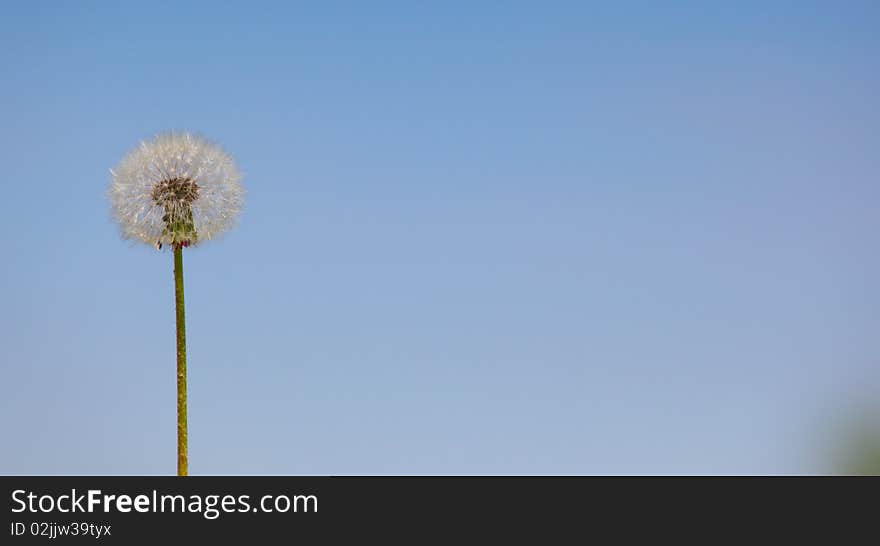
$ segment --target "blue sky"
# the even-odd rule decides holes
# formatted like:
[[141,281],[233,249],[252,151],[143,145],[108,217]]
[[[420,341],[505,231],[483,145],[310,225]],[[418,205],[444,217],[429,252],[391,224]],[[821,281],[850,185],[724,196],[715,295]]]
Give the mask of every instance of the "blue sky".
[[843,415],[880,397],[880,273],[878,199],[880,9],[875,2],[569,2],[57,3],[6,3],[0,25],[0,153],[3,189],[0,339],[0,474],[174,474],[176,441],[172,261],[169,253],[121,241],[104,196],[111,166],[142,139],[170,129],[197,131],[219,142],[237,158],[248,193],[239,227],[224,238],[186,252],[191,474],[433,474],[824,473]]

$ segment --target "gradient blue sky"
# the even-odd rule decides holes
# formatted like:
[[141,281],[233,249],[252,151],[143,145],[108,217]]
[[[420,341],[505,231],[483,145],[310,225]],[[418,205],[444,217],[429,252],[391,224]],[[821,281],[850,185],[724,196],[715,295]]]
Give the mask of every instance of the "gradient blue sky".
[[249,194],[239,227],[223,239],[186,252],[191,472],[195,474],[822,473],[840,413],[880,395],[880,201],[880,3],[870,2],[488,2],[116,3],[5,2],[0,19],[0,151],[3,191],[0,237],[5,256],[0,287],[0,473],[173,474],[176,466],[172,255],[121,241],[104,196],[110,168],[140,140],[169,129],[194,130],[216,140],[236,156]]

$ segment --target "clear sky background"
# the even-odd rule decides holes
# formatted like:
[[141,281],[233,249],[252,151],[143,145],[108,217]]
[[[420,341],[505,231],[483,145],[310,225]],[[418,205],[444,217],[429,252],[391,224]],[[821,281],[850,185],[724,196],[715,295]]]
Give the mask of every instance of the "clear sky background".
[[172,254],[121,240],[104,197],[111,167],[140,140],[170,129],[196,131],[219,142],[237,158],[248,193],[239,226],[224,238],[185,252],[189,364],[190,471],[194,474],[421,474],[824,473],[843,415],[880,397],[880,103],[880,2],[380,2],[341,3],[4,2],[0,22],[0,174],[2,186],[0,297],[0,474],[174,474],[176,466]]

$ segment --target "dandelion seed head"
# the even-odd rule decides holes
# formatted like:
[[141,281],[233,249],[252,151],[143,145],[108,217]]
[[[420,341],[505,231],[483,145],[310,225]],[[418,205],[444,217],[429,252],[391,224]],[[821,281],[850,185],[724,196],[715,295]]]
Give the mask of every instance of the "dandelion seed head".
[[218,146],[200,137],[187,133],[169,133],[160,135],[142,143],[126,155],[116,167],[110,170],[111,179],[108,193],[114,215],[125,238],[139,240],[153,246],[190,246],[213,238],[230,228],[235,223],[241,207],[244,191],[240,183],[241,176],[231,157]]

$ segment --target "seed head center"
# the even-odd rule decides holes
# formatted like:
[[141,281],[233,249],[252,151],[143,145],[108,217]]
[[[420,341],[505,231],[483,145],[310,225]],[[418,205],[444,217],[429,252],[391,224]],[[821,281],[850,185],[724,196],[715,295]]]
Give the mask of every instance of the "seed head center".
[[178,177],[160,181],[154,187],[152,193],[152,198],[157,204],[161,204],[167,208],[168,205],[190,205],[199,197],[199,187],[197,183],[189,178],[183,177]]
[[162,232],[162,238],[157,242],[157,246],[161,249],[162,241],[177,246],[188,246],[198,239],[193,219],[192,203],[199,197],[199,186],[195,181],[187,177],[177,177],[159,181],[152,190],[152,198],[155,203],[162,206],[165,212],[162,218],[165,226]]

